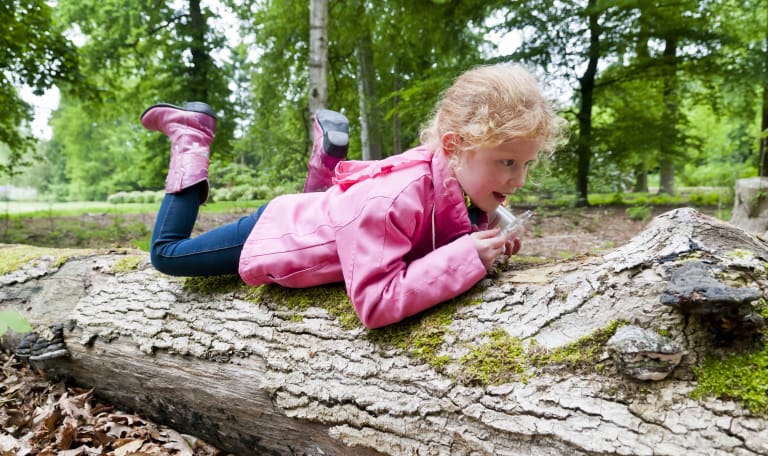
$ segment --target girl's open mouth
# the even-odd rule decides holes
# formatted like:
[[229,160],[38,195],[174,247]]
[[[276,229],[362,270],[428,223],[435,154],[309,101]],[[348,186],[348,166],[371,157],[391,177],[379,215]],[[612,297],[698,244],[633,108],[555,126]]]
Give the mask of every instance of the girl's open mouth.
[[504,194],[496,192],[493,192],[494,198],[501,204],[505,203],[507,198],[508,197]]

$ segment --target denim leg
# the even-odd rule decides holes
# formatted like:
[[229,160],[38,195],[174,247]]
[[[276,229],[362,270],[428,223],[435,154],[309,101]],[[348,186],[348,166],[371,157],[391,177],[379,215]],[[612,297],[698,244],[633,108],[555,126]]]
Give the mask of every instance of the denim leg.
[[159,211],[151,240],[151,260],[156,269],[167,274],[177,276],[197,276],[237,274],[238,270],[240,254],[244,243],[266,205],[262,206],[254,213],[244,217],[237,221],[211,230],[194,238],[190,238],[199,210],[201,183],[177,193],[165,195]]

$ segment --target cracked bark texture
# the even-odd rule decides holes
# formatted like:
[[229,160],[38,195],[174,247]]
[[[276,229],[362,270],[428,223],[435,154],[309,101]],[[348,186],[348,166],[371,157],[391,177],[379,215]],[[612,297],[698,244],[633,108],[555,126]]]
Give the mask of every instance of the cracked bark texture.
[[[322,455],[552,455],[571,454],[678,455],[682,454],[751,455],[768,454],[768,420],[751,413],[737,401],[714,399],[694,400],[688,396],[697,383],[689,368],[718,343],[703,325],[659,303],[671,270],[691,255],[751,280],[750,285],[765,291],[768,245],[733,226],[685,208],[663,214],[626,245],[603,256],[588,256],[501,274],[478,289],[481,304],[459,306],[438,353],[451,360],[439,370],[401,350],[375,343],[363,328],[344,329],[333,316],[318,306],[297,313],[269,302],[248,302],[245,290],[204,295],[182,287],[182,280],[162,275],[145,263],[135,270],[116,273],[113,266],[125,255],[116,253],[95,253],[71,259],[59,267],[46,257],[0,278],[0,309],[18,309],[36,326],[72,320],[76,328],[65,334],[70,358],[35,363],[51,376],[72,378],[78,384],[95,387],[98,395],[239,454]],[[528,373],[526,382],[514,379],[498,385],[482,386],[462,381],[460,359],[494,330],[503,329],[512,336],[550,349],[565,346],[617,320],[666,331],[687,350],[682,363],[666,380],[654,383],[631,380],[610,368],[610,356],[603,355],[607,368],[601,372],[552,367]]]

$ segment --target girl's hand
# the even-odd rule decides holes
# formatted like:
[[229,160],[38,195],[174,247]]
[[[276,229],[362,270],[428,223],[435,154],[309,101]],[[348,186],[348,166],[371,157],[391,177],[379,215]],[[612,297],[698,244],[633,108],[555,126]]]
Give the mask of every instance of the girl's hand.
[[504,255],[511,255],[515,254],[519,251],[521,247],[521,243],[520,239],[516,237],[513,237],[505,242]]
[[[481,260],[487,271],[491,270],[494,260],[498,257],[504,254],[507,248],[507,243],[512,241],[508,241],[505,237],[500,235],[500,228],[493,228],[493,229],[475,232],[471,233],[470,236]],[[510,251],[514,250],[514,245],[509,247]]]

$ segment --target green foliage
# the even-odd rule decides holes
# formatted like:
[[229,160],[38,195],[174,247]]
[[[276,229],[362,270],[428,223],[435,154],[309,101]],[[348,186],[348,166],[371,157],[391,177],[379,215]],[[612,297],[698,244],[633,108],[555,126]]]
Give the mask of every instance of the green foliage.
[[717,157],[707,157],[705,162],[697,166],[690,163],[684,165],[680,181],[683,185],[694,186],[709,186],[714,185],[718,186],[735,187],[736,180],[749,177],[753,177],[757,175],[757,170],[755,166],[744,163],[740,163],[717,161]]
[[[404,0],[349,1],[329,3],[329,107],[343,111],[352,121],[350,158],[360,158],[360,109],[358,79],[360,44],[370,37],[377,109],[385,156],[418,144],[418,130],[455,76],[478,63],[511,61],[528,63],[559,101],[573,128],[573,142],[532,172],[528,185],[515,196],[522,202],[534,195],[556,195],[562,204],[573,204],[574,179],[579,175],[577,150],[588,150],[590,193],[625,194],[629,189],[644,190],[642,179],[668,159],[675,163],[677,183],[683,186],[732,186],[735,179],[757,173],[757,141],[764,79],[764,25],[752,14],[765,8],[764,0],[709,2],[682,1],[662,8],[651,2],[597,2],[591,7],[581,3],[456,1],[452,2],[411,2]],[[25,162],[32,166],[24,180],[34,185],[48,200],[101,199],[118,192],[161,190],[168,163],[168,140],[161,133],[143,131],[137,117],[152,102],[210,101],[219,115],[211,172],[212,190],[224,189],[220,198],[248,198],[249,185],[257,188],[253,195],[264,196],[261,186],[298,189],[304,177],[310,142],[307,106],[309,39],[308,8],[303,0],[274,2],[228,1],[216,7],[231,9],[241,19],[239,41],[227,42],[216,13],[197,0],[173,3],[162,0],[65,0],[53,7],[40,0],[14,0],[0,8],[4,26],[0,39],[7,51],[0,59],[0,140],[10,147],[0,163],[0,172],[16,173]],[[20,128],[30,119],[30,107],[21,102],[13,86],[25,82],[38,91],[57,83],[63,92],[60,108],[52,115],[53,139],[36,149]],[[557,90],[567,84],[579,88],[590,57],[599,61],[594,90],[565,101]],[[527,39],[508,56],[487,41],[487,31],[500,35],[525,29]],[[61,33],[66,27],[79,39],[77,48]],[[579,120],[580,111],[589,109],[590,131]],[[591,33],[600,32],[600,48],[590,48]],[[589,31],[590,15],[597,17],[600,29]]]
[[0,7],[0,23],[4,24],[0,32],[0,47],[3,51],[0,55],[0,116],[0,143],[8,146],[10,153],[0,164],[0,176],[12,176],[19,173],[21,167],[29,164],[30,157],[26,156],[27,152],[32,150],[33,140],[23,126],[32,119],[32,107],[21,99],[16,87],[21,84],[29,85],[38,96],[56,83],[77,84],[81,76],[78,67],[78,59],[72,44],[63,34],[63,29],[55,23],[53,18],[54,8],[42,0],[5,0]]
[[165,193],[164,191],[134,191],[132,192],[119,192],[112,194],[107,197],[106,201],[111,204],[142,203],[160,203],[164,197]]
[[214,14],[197,0],[187,0],[177,5],[161,0],[123,0],[112,2],[93,0],[71,0],[59,3],[57,19],[80,31],[83,41],[77,50],[85,76],[103,89],[101,103],[84,103],[66,94],[62,95],[61,106],[54,114],[52,140],[64,161],[69,194],[72,199],[103,200],[107,195],[121,191],[162,189],[168,161],[168,139],[160,133],[144,131],[139,122],[139,116],[147,106],[160,101],[180,104],[185,101],[202,100],[211,103],[218,115],[216,139],[211,149],[219,162],[229,162],[232,158],[231,142],[235,125],[234,107],[225,101],[230,97],[229,78],[233,70],[224,62],[216,62],[211,56],[225,47],[222,30],[212,28]]
[[649,203],[653,205],[659,206],[672,205],[678,205],[682,203],[682,198],[678,196],[662,193],[664,194],[659,194],[653,195],[649,197]]
[[716,191],[706,191],[699,193],[700,192],[691,193],[688,197],[691,204],[697,206],[720,206],[724,205],[731,206],[733,203],[733,191],[726,192]]
[[19,313],[15,311],[0,311],[0,337],[4,336],[9,329],[17,333],[27,333],[32,331],[32,328],[28,321]]
[[650,207],[646,206],[633,206],[626,209],[627,216],[632,220],[643,221],[647,221],[650,217],[651,214]]
[[591,194],[588,199],[591,205],[601,206],[602,205],[620,205],[624,203],[624,197],[623,193],[617,193],[603,194]]
[[242,201],[269,200],[279,195],[291,193],[297,193],[301,190],[293,185],[281,185],[271,186],[264,184],[259,186],[249,185],[241,185],[232,187],[213,189],[211,195],[213,201]]

